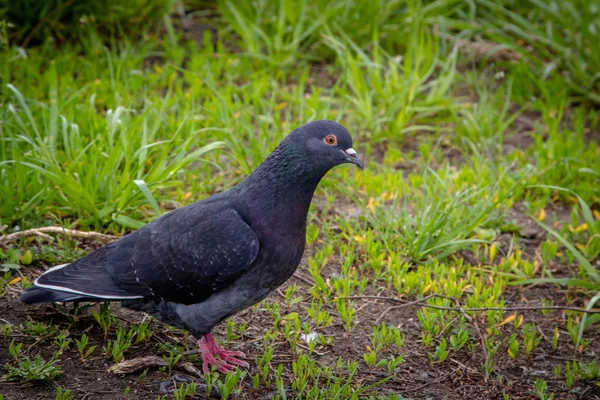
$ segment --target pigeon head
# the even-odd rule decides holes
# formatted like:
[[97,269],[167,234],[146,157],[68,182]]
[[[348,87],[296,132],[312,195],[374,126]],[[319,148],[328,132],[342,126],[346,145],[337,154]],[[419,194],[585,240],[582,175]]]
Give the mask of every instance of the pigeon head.
[[331,169],[340,164],[351,163],[362,169],[364,164],[352,147],[353,142],[349,132],[343,126],[336,122],[328,120],[321,120],[308,123],[293,130],[275,149],[252,174],[241,183],[237,190],[252,192],[259,202],[266,203],[265,196],[272,192],[274,201],[286,200],[282,203],[289,203],[291,199],[302,199],[303,207],[307,209],[315,189],[322,177]]
[[337,122],[329,120],[318,120],[306,124],[296,129],[289,134],[282,144],[288,145],[295,150],[304,154],[305,161],[320,169],[322,168],[329,169],[337,165],[347,163],[351,163],[362,169],[365,165],[352,147],[353,141],[347,129]]
[[295,232],[302,236],[306,228],[307,213],[316,187],[329,170],[341,164],[351,163],[362,169],[364,167],[363,162],[352,147],[353,141],[348,130],[338,123],[330,120],[318,120],[300,126],[287,135],[268,157],[242,182],[233,189],[244,201],[243,207],[247,208],[247,214],[258,219],[264,229],[284,235]]

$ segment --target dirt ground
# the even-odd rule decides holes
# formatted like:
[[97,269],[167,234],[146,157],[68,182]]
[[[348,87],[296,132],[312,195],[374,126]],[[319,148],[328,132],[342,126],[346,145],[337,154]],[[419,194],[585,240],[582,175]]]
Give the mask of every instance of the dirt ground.
[[[548,382],[548,392],[554,392],[557,399],[591,399],[600,397],[600,386],[578,382],[570,391],[565,388],[564,379],[554,379],[554,366],[564,366],[568,360],[590,361],[598,354],[600,335],[597,331],[590,336],[592,352],[587,351],[585,357],[576,356],[566,332],[561,330],[559,352],[554,351],[549,340],[543,340],[530,358],[510,359],[504,345],[495,357],[496,366],[487,383],[480,367],[486,355],[479,351],[470,356],[467,352],[451,353],[448,363],[438,364],[430,362],[427,350],[420,343],[421,330],[416,317],[417,306],[410,306],[388,311],[381,320],[400,329],[404,336],[404,344],[400,352],[405,360],[386,382],[368,394],[397,394],[399,399],[502,399],[506,393],[512,399],[532,399],[539,398],[530,391],[536,379],[543,378]],[[172,372],[150,367],[144,378],[142,370],[126,375],[117,375],[107,371],[115,363],[102,351],[104,332],[89,314],[76,322],[69,332],[74,339],[86,332],[97,351],[82,363],[74,343],[62,355],[60,365],[64,373],[54,382],[47,384],[28,384],[0,381],[0,391],[7,400],[54,399],[57,386],[72,389],[76,399],[150,399],[161,395],[161,384],[187,374],[175,368]],[[333,365],[338,357],[359,360],[359,373],[356,381],[365,384],[374,383],[389,376],[387,370],[368,367],[362,360],[372,325],[391,304],[387,302],[364,298],[358,300],[357,325],[349,336],[340,324],[327,327],[322,333],[334,339],[332,346],[317,351],[314,356],[323,365]],[[0,318],[17,327],[27,320],[50,321],[63,329],[69,326],[66,310],[72,305],[27,306],[18,302],[16,291],[10,291],[8,295],[0,298]],[[262,340],[266,331],[273,323],[271,316],[262,303],[234,317],[237,322],[248,322],[248,328],[241,339],[231,343],[226,347],[244,351],[250,359],[250,372],[257,372],[254,360],[264,352]],[[195,345],[193,338],[181,331],[168,329],[156,320],[152,324],[154,334],[150,341],[134,345],[126,354],[126,360],[159,353],[159,344],[168,342],[192,349]],[[20,333],[16,328],[9,337],[0,339],[0,366],[12,361],[7,347],[12,339],[24,343],[24,355],[40,354],[48,360],[57,348],[52,339],[37,339]],[[506,295],[507,303],[535,306],[541,297],[554,297],[557,303],[565,297],[556,288],[539,286],[533,290],[511,289]],[[291,367],[294,353],[286,341],[275,345],[272,366],[282,364],[287,383],[294,379]],[[534,320],[544,336],[551,335],[553,324],[565,325],[563,315],[557,311],[545,316],[534,312],[524,313],[525,321]],[[295,282],[300,293],[307,292],[309,279],[300,267],[295,277],[265,301],[272,303],[281,300],[287,285]],[[275,386],[252,389],[246,379],[243,392],[238,398],[256,399],[270,398],[277,393]],[[121,308],[116,304],[111,307],[114,315],[126,325],[141,322],[143,315]],[[307,306],[301,302],[289,309],[303,313]],[[217,327],[217,337],[223,337],[225,327]],[[130,394],[124,396],[127,386]]]

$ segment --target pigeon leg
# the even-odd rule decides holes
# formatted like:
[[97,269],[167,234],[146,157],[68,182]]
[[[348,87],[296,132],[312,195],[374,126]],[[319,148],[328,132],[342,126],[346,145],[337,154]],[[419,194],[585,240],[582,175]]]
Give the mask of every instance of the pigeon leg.
[[[217,365],[219,372],[226,373],[235,370],[235,366],[246,368],[250,367],[248,363],[234,357],[245,357],[244,353],[240,351],[228,351],[218,346],[211,334],[208,334],[198,341],[199,351],[203,360],[203,371],[205,374],[209,372],[209,365]],[[215,355],[220,358],[216,360]]]

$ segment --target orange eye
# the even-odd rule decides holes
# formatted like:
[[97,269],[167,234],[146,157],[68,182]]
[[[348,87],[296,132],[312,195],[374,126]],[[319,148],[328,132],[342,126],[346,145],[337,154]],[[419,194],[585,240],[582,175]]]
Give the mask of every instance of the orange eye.
[[337,139],[335,135],[331,134],[329,135],[328,135],[323,139],[325,143],[331,146],[336,145],[337,143]]

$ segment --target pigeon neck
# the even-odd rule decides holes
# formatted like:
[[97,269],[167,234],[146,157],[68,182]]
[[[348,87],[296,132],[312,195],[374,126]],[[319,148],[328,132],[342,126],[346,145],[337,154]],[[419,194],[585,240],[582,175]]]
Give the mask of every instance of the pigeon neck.
[[260,215],[260,220],[270,227],[278,226],[287,231],[282,233],[305,231],[308,210],[316,187],[329,168],[322,167],[317,163],[311,163],[301,151],[296,151],[282,143],[245,181],[240,184],[240,189],[244,194],[243,198],[247,199],[246,207],[250,213],[256,216]]

